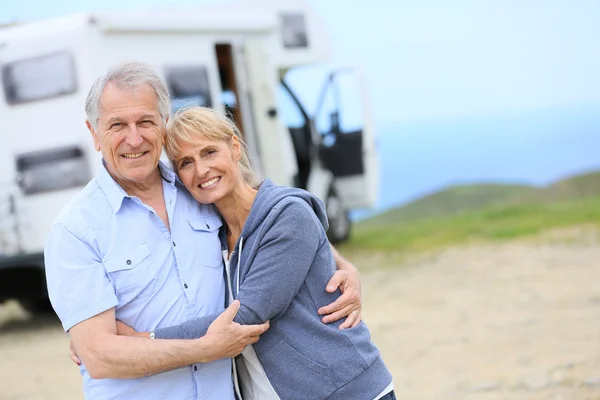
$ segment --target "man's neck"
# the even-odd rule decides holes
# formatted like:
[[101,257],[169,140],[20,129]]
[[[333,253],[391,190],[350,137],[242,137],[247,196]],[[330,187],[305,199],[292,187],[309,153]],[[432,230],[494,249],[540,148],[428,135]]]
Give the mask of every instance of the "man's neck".
[[160,219],[162,220],[168,230],[171,230],[165,203],[162,182],[162,177],[159,168],[157,168],[154,173],[143,182],[133,182],[129,181],[125,182],[121,182],[117,181],[123,189],[129,196],[133,196],[139,198],[142,203],[152,208]]
[[141,182],[139,182],[120,180],[113,177],[116,183],[120,185],[123,190],[130,196],[139,198],[142,202],[146,203],[146,200],[150,200],[155,199],[157,195],[162,196],[162,178],[158,167],[148,178]]

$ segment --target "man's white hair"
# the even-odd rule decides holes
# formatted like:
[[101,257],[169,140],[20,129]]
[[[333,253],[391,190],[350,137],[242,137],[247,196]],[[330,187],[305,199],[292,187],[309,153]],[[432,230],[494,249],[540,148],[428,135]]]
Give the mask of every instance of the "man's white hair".
[[167,87],[163,81],[158,75],[152,66],[139,62],[129,62],[110,68],[106,74],[98,78],[93,84],[86,99],[85,106],[86,115],[88,120],[94,129],[98,130],[98,120],[100,115],[101,97],[104,90],[109,84],[113,84],[120,89],[132,91],[144,85],[149,85],[155,92],[158,98],[158,103],[159,111],[164,124],[167,121],[171,108],[170,98]]

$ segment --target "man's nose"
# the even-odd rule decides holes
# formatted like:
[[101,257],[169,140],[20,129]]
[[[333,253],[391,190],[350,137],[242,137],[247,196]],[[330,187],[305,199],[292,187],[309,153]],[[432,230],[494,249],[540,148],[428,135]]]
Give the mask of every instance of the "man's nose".
[[136,124],[130,124],[127,132],[125,141],[129,146],[134,147],[138,147],[143,143],[143,139],[141,134]]

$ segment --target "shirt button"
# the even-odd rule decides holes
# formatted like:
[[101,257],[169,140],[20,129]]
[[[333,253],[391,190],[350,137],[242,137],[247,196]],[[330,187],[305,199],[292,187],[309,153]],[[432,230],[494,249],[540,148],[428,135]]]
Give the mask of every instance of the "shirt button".
[[206,225],[207,229],[210,229],[210,227],[207,223]]
[[196,370],[197,372],[197,368],[198,369],[196,365],[195,364],[193,368],[195,372]]
[[185,282],[184,284],[184,288],[187,289],[188,289],[188,286]]
[[176,243],[174,241],[173,243],[173,247],[176,247]]
[[131,265],[131,260],[127,260],[126,263],[127,265]]

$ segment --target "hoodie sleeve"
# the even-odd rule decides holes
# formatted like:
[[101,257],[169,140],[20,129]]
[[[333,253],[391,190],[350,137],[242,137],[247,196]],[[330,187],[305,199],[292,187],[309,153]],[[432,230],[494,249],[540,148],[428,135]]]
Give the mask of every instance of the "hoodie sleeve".
[[286,310],[304,282],[307,274],[319,249],[323,244],[327,244],[323,227],[312,209],[304,200],[291,198],[278,204],[269,214],[263,224],[265,229],[261,234],[260,247],[240,288],[238,295],[241,305],[235,320],[243,325],[260,324],[281,314]]
[[216,313],[214,314],[205,316],[184,322],[184,323],[177,325],[158,329],[154,331],[155,337],[157,339],[196,339],[205,335],[210,325],[220,314]]
[[[325,239],[324,228],[312,209],[305,201],[291,198],[278,204],[268,215],[263,223],[266,228],[260,241],[260,246],[249,270],[242,283],[237,297],[241,304],[234,321],[243,325],[260,324],[281,314],[287,309],[303,283],[315,256],[321,246],[329,243]],[[195,339],[205,335],[210,325],[220,314],[213,314],[188,321],[176,326],[157,329],[154,334],[157,339]]]

